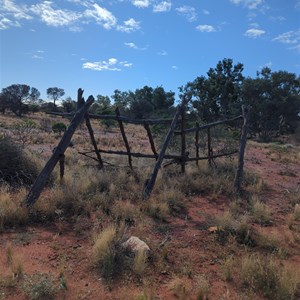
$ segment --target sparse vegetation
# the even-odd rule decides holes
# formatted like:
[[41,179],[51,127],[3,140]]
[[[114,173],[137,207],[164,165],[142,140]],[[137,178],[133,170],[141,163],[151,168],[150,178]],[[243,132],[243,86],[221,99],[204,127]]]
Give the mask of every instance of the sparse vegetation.
[[[6,269],[0,276],[0,299],[16,293],[25,293],[29,299],[43,299],[60,298],[63,292],[83,298],[95,298],[97,292],[121,299],[157,299],[162,296],[181,299],[254,299],[258,295],[267,299],[298,299],[297,263],[295,256],[300,246],[299,225],[299,188],[291,184],[282,192],[283,202],[275,204],[273,187],[267,188],[268,178],[246,170],[244,181],[244,191],[238,198],[233,188],[236,160],[220,159],[211,167],[203,160],[196,167],[194,163],[187,164],[185,175],[180,173],[180,166],[174,164],[161,169],[153,192],[148,200],[141,200],[143,186],[151,171],[154,161],[134,159],[134,170],[122,166],[128,163],[126,158],[107,160],[117,166],[105,165],[104,170],[98,170],[94,162],[79,155],[76,150],[91,148],[88,135],[83,125],[74,136],[74,148],[66,150],[65,163],[66,172],[63,181],[58,180],[58,168],[55,169],[51,185],[47,186],[34,207],[29,210],[20,205],[29,191],[24,188],[24,183],[21,179],[17,185],[2,181],[0,192],[0,227],[4,241],[10,239],[11,245],[0,247],[0,253]],[[55,144],[44,148],[46,153],[42,153],[35,139],[55,141],[54,134],[42,132],[38,129],[41,134],[25,143],[24,149],[18,147],[10,140],[4,139],[28,157],[38,169],[38,161],[47,159]],[[151,257],[142,252],[131,253],[121,245],[131,235],[145,237],[151,249]],[[35,263],[46,270],[33,277],[28,271],[29,263],[17,251],[35,246],[38,250],[39,259]],[[100,147],[123,147],[122,138],[111,139],[114,133],[105,129],[106,133],[99,140]],[[276,150],[270,147],[266,156],[270,162]],[[61,120],[51,116],[51,122],[44,122],[48,127]],[[291,159],[289,169],[296,173],[295,160]],[[58,267],[59,273],[49,275],[53,267]],[[74,273],[78,272],[78,284],[74,285]],[[136,127],[129,125],[125,130],[131,133]],[[144,135],[136,131],[135,136],[140,141]],[[50,261],[49,269],[39,262]],[[16,233],[16,226],[30,224],[26,230],[19,226]],[[29,148],[40,154],[37,160]],[[34,121],[37,125],[40,117],[36,113]],[[287,147],[287,153],[295,151],[294,147]],[[252,142],[249,147],[264,147]],[[144,149],[141,142],[136,149]],[[12,129],[13,121],[5,130]],[[281,158],[288,157],[285,151]],[[249,159],[246,164],[255,164]],[[129,141],[134,144],[135,137]],[[283,176],[275,172],[274,176]]]
[[35,300],[54,299],[57,289],[53,276],[48,274],[42,273],[36,273],[35,275],[29,276],[26,275],[22,287],[24,291],[29,298],[31,300]]
[[296,292],[297,286],[300,282],[299,273],[291,272],[290,270],[280,267],[273,259],[267,258],[263,258],[259,256],[255,255],[249,255],[242,260],[241,271],[241,284],[245,287],[251,289],[256,292],[262,295],[268,299],[296,299]]

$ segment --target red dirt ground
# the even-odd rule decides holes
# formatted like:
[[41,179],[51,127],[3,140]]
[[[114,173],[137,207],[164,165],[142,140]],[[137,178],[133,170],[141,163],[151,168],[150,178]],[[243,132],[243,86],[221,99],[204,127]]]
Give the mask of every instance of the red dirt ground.
[[[187,217],[170,217],[167,223],[156,223],[151,219],[144,221],[143,229],[132,227],[129,232],[145,240],[156,253],[153,257],[154,262],[150,261],[145,273],[142,277],[130,274],[126,274],[111,285],[104,282],[96,271],[91,268],[90,258],[93,244],[91,234],[94,225],[93,218],[84,217],[77,223],[62,221],[54,223],[41,224],[18,228],[8,229],[0,235],[0,275],[4,278],[12,273],[7,262],[6,248],[10,245],[16,258],[22,261],[25,275],[29,275],[40,272],[53,274],[58,283],[59,274],[63,271],[67,284],[68,289],[58,291],[56,299],[134,299],[143,292],[153,295],[153,299],[196,299],[197,287],[194,280],[197,274],[204,274],[209,281],[210,299],[245,299],[238,286],[238,280],[227,283],[223,278],[221,266],[225,258],[231,255],[238,258],[245,254],[244,247],[233,244],[224,246],[216,241],[216,237],[208,231],[208,227],[214,225],[213,220],[216,215],[220,215],[229,208],[230,200],[220,195],[216,200],[208,197],[191,197],[186,199]],[[288,230],[287,220],[292,207],[287,195],[300,187],[300,162],[293,162],[284,164],[269,154],[269,149],[255,143],[248,146],[246,153],[245,168],[258,174],[269,187],[262,197],[272,210],[273,222],[271,226],[259,229],[266,233],[274,233],[285,237]],[[170,288],[170,283],[176,275],[181,274],[187,290],[186,296],[175,295]],[[284,263],[288,265],[300,266],[300,244],[292,243],[288,246],[291,253]],[[2,287],[3,299],[27,299],[21,288],[15,287]],[[171,238],[165,247],[159,247],[159,243],[164,240],[167,231]],[[261,299],[258,295],[246,299]],[[238,274],[233,273],[233,277],[238,278]],[[165,258],[158,262],[163,255]],[[80,234],[77,230],[80,225]]]

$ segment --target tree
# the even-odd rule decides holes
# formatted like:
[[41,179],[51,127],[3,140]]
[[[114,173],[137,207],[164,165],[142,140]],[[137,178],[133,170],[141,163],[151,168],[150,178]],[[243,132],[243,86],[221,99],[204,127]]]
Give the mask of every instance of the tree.
[[[34,87],[30,88],[30,86],[23,84],[14,84],[2,89],[1,98],[1,103],[3,103],[4,109],[8,108],[14,113],[18,116],[21,117],[24,112],[28,111],[27,107],[26,102],[28,103],[32,98],[38,98],[40,94],[38,90]],[[3,109],[2,107],[2,111],[3,113]]]
[[171,92],[165,92],[164,88],[160,86],[161,87],[156,87],[153,91],[152,98],[152,102],[156,110],[167,109],[168,109],[174,105],[175,98],[174,97],[175,93],[170,91]]
[[72,98],[71,97],[67,97],[66,99],[62,101],[62,104],[65,112],[68,113],[76,111],[76,101],[72,100]]
[[202,121],[209,122],[222,118],[227,118],[238,113],[240,111],[241,99],[241,91],[244,78],[242,74],[243,66],[240,62],[234,65],[232,59],[224,59],[218,62],[215,68],[210,68],[207,73],[207,77],[203,76],[196,78],[193,82],[189,82],[182,90],[183,93],[189,93],[192,97],[192,106]]
[[56,107],[56,103],[55,102],[60,98],[63,96],[64,96],[65,92],[64,89],[56,87],[52,87],[47,89],[47,96],[53,100],[54,107]]
[[253,133],[258,135],[260,139],[266,142],[271,140],[272,135],[276,134],[293,133],[297,126],[297,121],[299,121],[300,107],[300,77],[298,77],[294,74],[283,71],[272,72],[270,68],[263,68],[257,75],[256,79],[248,78],[244,81],[243,88],[243,92],[244,104],[251,106],[250,123],[250,127]]
[[116,89],[111,97],[114,101],[114,106],[120,108],[118,109],[122,112],[121,113],[126,111],[128,109],[129,101],[129,93],[127,92],[123,92],[117,89]]

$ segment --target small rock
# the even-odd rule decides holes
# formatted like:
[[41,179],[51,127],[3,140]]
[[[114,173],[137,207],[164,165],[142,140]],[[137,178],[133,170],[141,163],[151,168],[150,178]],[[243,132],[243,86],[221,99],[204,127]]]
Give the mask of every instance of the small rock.
[[139,251],[144,251],[148,253],[149,251],[150,253],[150,249],[149,247],[145,242],[141,240],[137,237],[133,236],[131,236],[127,241],[122,244],[123,247],[135,253]]

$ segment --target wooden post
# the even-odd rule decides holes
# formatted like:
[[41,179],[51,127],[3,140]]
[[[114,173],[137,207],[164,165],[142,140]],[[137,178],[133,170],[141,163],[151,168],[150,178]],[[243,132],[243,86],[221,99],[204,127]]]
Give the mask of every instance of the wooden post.
[[181,144],[181,172],[184,173],[185,173],[185,168],[186,160],[185,162],[186,156],[186,144],[185,127],[185,108],[183,105],[181,108]]
[[91,124],[89,116],[89,115],[88,111],[85,115],[85,119],[86,125],[88,129],[92,144],[94,148],[99,164],[99,168],[102,169],[103,167],[103,161],[101,157],[100,153],[98,149],[97,144],[95,139],[93,130]]
[[64,170],[65,170],[64,166],[65,162],[65,154],[62,154],[59,159],[60,171],[60,180],[62,180],[64,175]]
[[[198,160],[199,156],[199,132],[200,132],[199,128],[199,124],[200,123],[196,122],[196,132],[195,139],[196,153],[196,157]],[[196,163],[197,167],[199,165],[199,161],[197,160],[196,159]]]
[[[86,111],[85,117],[85,121],[91,140],[93,146],[99,163],[99,168],[102,169],[103,167],[103,162],[99,151],[97,145],[94,135],[90,120],[88,111],[87,113]],[[79,109],[85,104],[83,96],[82,98],[83,92],[83,90],[81,89],[78,90],[77,105],[78,109]]]
[[208,159],[209,165],[211,168],[212,164],[212,160],[211,156],[213,155],[213,151],[211,147],[211,140],[210,127],[208,127],[207,130],[207,138],[208,150],[207,148],[208,152]]
[[68,128],[65,132],[61,140],[43,169],[37,178],[30,190],[25,202],[26,206],[32,206],[36,201],[40,195],[42,190],[46,184],[49,177],[55,166],[60,159],[69,145],[72,137],[77,127],[83,119],[87,111],[94,101],[93,96],[89,96],[88,100],[84,104],[76,113],[73,118]]
[[[128,162],[131,169],[133,168],[132,165],[132,158],[131,156],[129,144],[125,133],[124,127],[122,121],[118,119],[118,121],[121,132],[126,149],[128,153]],[[120,116],[120,112],[118,106],[115,111],[116,112],[116,116],[118,117]]]
[[151,148],[152,151],[156,158],[157,161],[158,156],[157,151],[156,151],[154,142],[152,134],[150,128],[148,124],[144,123],[144,127],[147,133]]
[[242,106],[243,123],[241,135],[240,140],[240,146],[238,164],[234,184],[234,186],[238,195],[240,194],[243,177],[244,156],[244,154],[246,146],[248,130],[249,109]]
[[148,198],[149,198],[155,184],[156,179],[163,160],[165,155],[166,150],[168,146],[178,121],[181,111],[182,107],[183,107],[189,102],[190,98],[184,98],[180,106],[178,106],[177,110],[171,124],[168,132],[166,136],[162,147],[160,152],[156,163],[152,173],[149,179],[146,181],[145,186],[143,193],[143,198],[144,200]]

